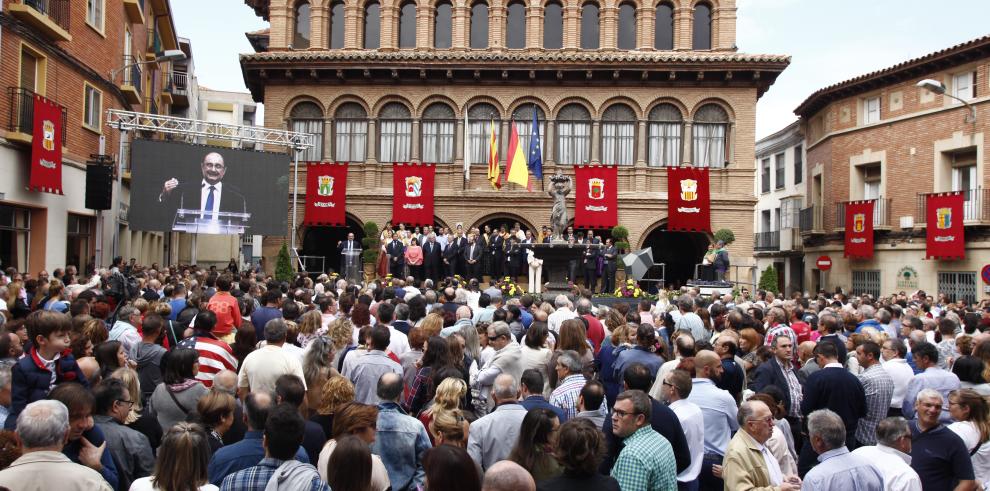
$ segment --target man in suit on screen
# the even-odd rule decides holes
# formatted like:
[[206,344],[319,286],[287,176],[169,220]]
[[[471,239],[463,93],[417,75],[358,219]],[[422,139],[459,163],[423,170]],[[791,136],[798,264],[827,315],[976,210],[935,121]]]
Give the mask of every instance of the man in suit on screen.
[[222,181],[227,169],[222,155],[216,152],[210,152],[205,156],[201,165],[202,179],[198,182],[190,181],[181,183],[175,176],[164,182],[159,199],[159,203],[165,204],[172,213],[171,220],[178,209],[199,210],[203,219],[216,220],[219,212],[247,213],[246,200],[237,188]]

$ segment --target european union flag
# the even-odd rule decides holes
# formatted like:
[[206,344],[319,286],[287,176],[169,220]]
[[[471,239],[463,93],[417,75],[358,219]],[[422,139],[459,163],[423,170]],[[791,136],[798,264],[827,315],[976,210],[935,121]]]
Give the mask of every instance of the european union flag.
[[542,181],[542,151],[540,143],[540,132],[537,114],[538,110],[534,103],[533,111],[532,124],[530,135],[529,155],[527,163],[530,173],[537,179]]

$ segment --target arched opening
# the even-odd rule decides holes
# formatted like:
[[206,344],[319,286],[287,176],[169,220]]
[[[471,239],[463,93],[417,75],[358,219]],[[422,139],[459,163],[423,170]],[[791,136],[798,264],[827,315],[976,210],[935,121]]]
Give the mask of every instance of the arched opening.
[[669,166],[679,166],[681,161],[683,116],[677,107],[669,103],[660,103],[649,112],[648,141],[648,165],[652,167]]
[[334,116],[335,158],[337,162],[361,162],[365,160],[367,132],[367,114],[362,106],[353,102],[348,102],[341,105],[336,111]]
[[364,9],[364,32],[363,47],[366,49],[378,49],[380,46],[380,29],[381,25],[380,4],[376,1],[372,1],[367,3]]
[[303,236],[301,256],[323,257],[323,271],[314,271],[319,268],[319,260],[307,260],[307,271],[319,273],[334,271],[340,273],[342,269],[341,259],[342,255],[338,247],[338,243],[347,239],[348,233],[354,233],[358,245],[364,237],[362,224],[348,213],[345,218],[345,226],[313,226],[306,229]]
[[544,8],[543,31],[543,49],[561,49],[563,42],[563,14],[561,4],[556,2],[548,2]]
[[580,45],[581,49],[598,49],[600,45],[599,24],[599,7],[597,3],[589,2],[582,6],[581,14],[580,41]]
[[453,163],[454,157],[456,118],[453,108],[442,102],[436,102],[427,107],[422,116],[422,161],[429,163]]
[[417,15],[415,2],[410,1],[402,5],[400,11],[399,34],[399,48],[415,48],[416,44],[416,17]]
[[590,159],[591,129],[592,124],[590,112],[583,105],[572,103],[562,107],[557,116],[557,144],[556,163],[566,165],[575,165],[587,163]]
[[411,114],[408,108],[399,102],[392,102],[385,105],[379,113],[379,129],[380,149],[378,157],[379,162],[406,162],[410,161],[412,138],[412,121]]
[[620,165],[633,165],[634,161],[636,118],[634,111],[628,106],[624,104],[614,104],[604,111],[601,124],[602,152],[601,160],[603,164]]
[[705,3],[699,3],[694,8],[692,41],[692,49],[697,50],[710,50],[712,47],[712,35],[711,6]]
[[[710,235],[699,232],[668,232],[666,224],[662,224],[647,234],[643,240],[640,248],[652,247],[654,264],[665,263],[665,284],[670,288],[679,288],[695,277],[694,269],[696,264],[701,263],[705,252],[711,240]],[[659,266],[651,269],[646,279],[659,279],[661,272]]]
[[294,33],[292,47],[296,49],[308,49],[310,46],[310,6],[309,2],[304,1],[297,4],[295,10],[295,18]]
[[636,48],[637,23],[635,5],[628,3],[624,3],[619,6],[617,48],[623,50],[632,50]]
[[695,112],[692,132],[693,140],[693,156],[695,165],[701,167],[723,168],[727,164],[730,119],[729,115],[725,109],[718,105],[710,103],[701,107]]
[[472,227],[477,227],[480,231],[484,232],[484,227],[489,226],[493,232],[499,230],[503,225],[508,231],[512,231],[515,225],[518,224],[524,233],[528,230],[532,230],[535,235],[538,231],[525,219],[517,215],[509,213],[501,213],[486,216],[475,223]]
[[471,6],[470,27],[470,49],[484,49],[488,48],[489,16],[489,9],[487,4],[483,2],[478,2]]
[[521,2],[513,2],[508,5],[506,27],[506,47],[510,49],[521,49],[525,47],[526,32],[525,5]]
[[450,2],[444,1],[438,3],[435,9],[434,18],[434,47],[438,49],[449,49],[452,45],[452,6]]
[[673,6],[666,2],[657,5],[655,16],[655,49],[660,50],[673,50],[674,27]]
[[329,47],[332,49],[340,49],[344,47],[344,35],[345,29],[344,25],[345,17],[343,1],[336,1],[331,4],[330,11],[330,18]]

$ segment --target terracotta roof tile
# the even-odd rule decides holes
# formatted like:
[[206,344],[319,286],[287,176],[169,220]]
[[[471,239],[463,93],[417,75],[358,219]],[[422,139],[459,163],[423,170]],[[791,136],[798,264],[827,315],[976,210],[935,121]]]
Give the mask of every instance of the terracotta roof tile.
[[560,62],[564,63],[583,62],[640,62],[669,63],[758,63],[786,64],[790,62],[790,57],[785,55],[757,54],[748,54],[729,52],[639,52],[632,51],[612,52],[594,51],[590,52],[572,51],[526,52],[496,51],[403,51],[383,52],[376,50],[323,50],[321,51],[279,51],[239,55],[242,62],[262,62],[297,61],[301,62],[330,61],[357,61],[402,62],[415,61],[438,62],[482,62],[491,61],[514,62]]

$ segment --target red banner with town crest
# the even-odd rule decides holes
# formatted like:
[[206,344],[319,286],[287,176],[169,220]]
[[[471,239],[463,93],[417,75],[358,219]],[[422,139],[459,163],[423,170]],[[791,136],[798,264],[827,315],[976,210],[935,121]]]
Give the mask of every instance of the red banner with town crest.
[[39,95],[35,95],[33,103],[33,133],[31,163],[31,171],[29,179],[29,189],[57,194],[63,194],[61,177],[62,173],[62,108],[57,104]]
[[853,259],[871,259],[874,254],[874,233],[873,220],[875,200],[855,201],[846,203],[845,210],[845,241],[844,256]]
[[392,223],[397,224],[402,223],[410,226],[425,225],[434,225],[434,198],[435,166],[431,164],[406,164],[394,163],[393,168],[393,206]]
[[926,195],[926,214],[927,244],[926,259],[963,259],[965,255],[964,226],[964,195],[960,192],[953,193],[938,193]]
[[618,225],[617,204],[617,166],[575,166],[575,203],[574,228],[608,228]]
[[709,168],[681,167],[667,167],[668,185],[668,231],[710,231],[710,197]]
[[344,163],[307,162],[306,189],[306,206],[303,224],[321,226],[345,226],[346,194],[346,185],[348,165]]

